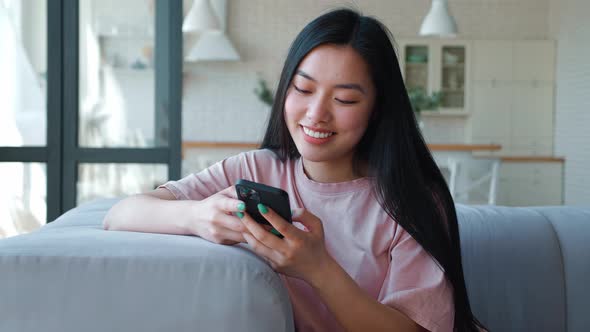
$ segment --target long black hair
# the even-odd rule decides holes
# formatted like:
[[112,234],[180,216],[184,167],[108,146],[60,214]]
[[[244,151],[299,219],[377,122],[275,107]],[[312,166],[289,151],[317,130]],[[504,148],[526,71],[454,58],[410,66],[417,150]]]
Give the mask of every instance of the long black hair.
[[376,88],[376,99],[369,124],[355,151],[353,166],[356,171],[362,163],[368,165],[368,174],[373,181],[375,193],[383,209],[421,245],[440,265],[452,286],[455,310],[454,331],[477,331],[481,324],[472,313],[467,294],[462,266],[458,225],[454,203],[443,176],[433,159],[419,130],[402,77],[390,31],[377,20],[350,9],[337,9],[322,15],[311,22],[300,32],[290,47],[277,88],[268,126],[260,148],[273,150],[282,160],[301,157],[289,133],[284,116],[284,105],[288,88],[301,61],[310,51],[323,44],[349,45],[368,63],[371,77]]

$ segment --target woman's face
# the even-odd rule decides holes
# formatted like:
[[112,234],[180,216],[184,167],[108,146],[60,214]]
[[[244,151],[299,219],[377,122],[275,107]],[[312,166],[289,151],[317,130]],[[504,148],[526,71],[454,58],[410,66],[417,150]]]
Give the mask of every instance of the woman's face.
[[366,130],[375,100],[375,88],[372,82],[367,64],[352,47],[328,44],[317,47],[305,57],[298,68],[288,89],[285,104],[285,118],[287,126],[298,150],[304,159],[315,162],[349,162],[354,154],[355,148]]

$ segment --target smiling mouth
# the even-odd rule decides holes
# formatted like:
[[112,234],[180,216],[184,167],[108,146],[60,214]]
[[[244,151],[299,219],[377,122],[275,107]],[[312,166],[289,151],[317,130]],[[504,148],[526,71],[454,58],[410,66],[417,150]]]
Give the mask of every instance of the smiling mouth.
[[313,138],[320,139],[327,138],[337,133],[333,132],[323,132],[315,131],[304,126],[300,126],[303,128],[303,132],[308,136]]

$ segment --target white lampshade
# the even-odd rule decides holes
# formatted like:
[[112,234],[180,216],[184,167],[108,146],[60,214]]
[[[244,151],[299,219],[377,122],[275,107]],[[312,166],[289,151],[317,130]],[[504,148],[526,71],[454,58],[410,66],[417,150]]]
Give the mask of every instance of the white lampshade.
[[233,61],[241,59],[239,55],[226,35],[221,31],[204,31],[199,37],[194,45],[190,50],[188,54],[185,58],[186,61],[205,61],[209,60],[220,61]]
[[455,37],[457,33],[457,26],[455,20],[449,13],[447,0],[432,0],[432,5],[421,26],[419,35],[426,36]]
[[209,0],[195,0],[189,12],[184,20],[182,28],[183,33],[189,32],[193,33],[214,30],[221,30],[219,19],[214,11],[211,6]]

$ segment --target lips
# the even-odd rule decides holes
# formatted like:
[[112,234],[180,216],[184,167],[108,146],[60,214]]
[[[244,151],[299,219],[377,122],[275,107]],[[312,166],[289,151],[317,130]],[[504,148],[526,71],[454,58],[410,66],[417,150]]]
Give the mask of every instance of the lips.
[[314,144],[322,144],[327,142],[337,133],[323,129],[312,128],[304,126],[300,126],[302,131],[304,140],[309,143]]
[[331,136],[336,133],[330,131],[314,130],[307,127],[302,126],[304,133],[308,136],[316,138],[326,138]]

